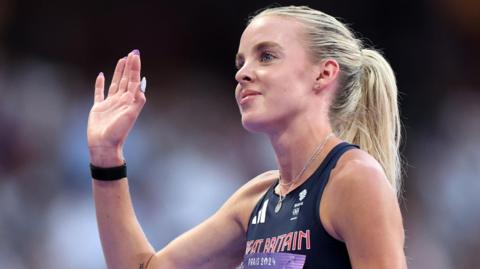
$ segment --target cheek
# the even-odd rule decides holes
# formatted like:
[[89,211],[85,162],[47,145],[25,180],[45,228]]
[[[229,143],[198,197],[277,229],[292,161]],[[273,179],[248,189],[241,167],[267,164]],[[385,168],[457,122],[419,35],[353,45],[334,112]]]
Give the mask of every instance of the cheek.
[[297,98],[305,95],[312,89],[313,85],[312,80],[305,68],[297,66],[290,66],[292,67],[287,67],[277,70],[274,72],[270,72],[264,76],[265,80],[268,81],[268,92],[275,96],[276,101],[280,101],[285,102],[297,99]]
[[259,73],[259,78],[261,78],[262,82],[261,84],[264,84],[266,94],[273,94],[277,95],[277,93],[286,93],[290,87],[291,74],[288,70],[278,69],[274,69],[276,70],[271,70]]
[[313,69],[314,68],[310,66],[301,65],[297,66],[296,67],[292,73],[293,78],[292,79],[296,81],[302,85],[302,87],[309,88],[307,87],[313,88],[313,86],[315,82],[315,78]]
[[312,93],[315,80],[312,75],[312,70],[308,69],[303,66],[296,66],[292,71],[289,76],[288,82],[285,82],[290,88],[293,93],[298,100],[302,100],[309,97]]

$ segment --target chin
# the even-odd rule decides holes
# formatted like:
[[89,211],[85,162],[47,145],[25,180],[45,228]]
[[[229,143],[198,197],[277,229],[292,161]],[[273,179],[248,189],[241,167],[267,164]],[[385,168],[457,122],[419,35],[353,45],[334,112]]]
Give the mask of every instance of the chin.
[[257,133],[264,133],[266,132],[268,128],[267,127],[268,125],[266,121],[262,120],[261,121],[258,117],[256,118],[250,116],[242,115],[242,124],[244,128],[245,129],[250,132]]

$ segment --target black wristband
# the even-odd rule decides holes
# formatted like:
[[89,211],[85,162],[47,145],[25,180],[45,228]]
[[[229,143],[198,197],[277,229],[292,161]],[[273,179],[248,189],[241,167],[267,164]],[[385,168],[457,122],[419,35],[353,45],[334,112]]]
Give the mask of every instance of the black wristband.
[[91,175],[93,179],[103,181],[113,181],[128,177],[127,176],[127,170],[126,163],[123,164],[123,165],[115,167],[111,167],[107,168],[97,167],[91,164],[90,165]]

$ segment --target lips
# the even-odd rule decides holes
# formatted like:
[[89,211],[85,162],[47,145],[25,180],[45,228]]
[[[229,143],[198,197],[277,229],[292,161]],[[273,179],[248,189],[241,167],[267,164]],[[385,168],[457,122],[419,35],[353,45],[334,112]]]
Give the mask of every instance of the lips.
[[261,95],[261,93],[257,91],[246,89],[248,90],[242,90],[240,93],[240,104],[242,104],[255,97],[256,96]]

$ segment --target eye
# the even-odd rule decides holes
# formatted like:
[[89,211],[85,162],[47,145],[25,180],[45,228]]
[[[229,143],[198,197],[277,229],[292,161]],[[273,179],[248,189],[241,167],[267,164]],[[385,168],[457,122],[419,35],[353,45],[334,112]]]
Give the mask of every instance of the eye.
[[271,61],[276,58],[272,53],[268,52],[262,52],[260,56],[260,61],[263,62],[267,62]]

